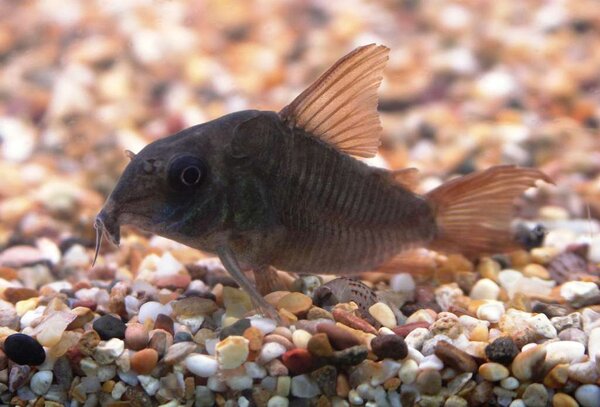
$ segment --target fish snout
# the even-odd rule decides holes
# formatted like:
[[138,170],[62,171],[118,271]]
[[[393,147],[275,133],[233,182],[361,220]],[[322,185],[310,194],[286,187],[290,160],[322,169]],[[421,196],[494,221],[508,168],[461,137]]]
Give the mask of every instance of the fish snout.
[[110,210],[111,205],[106,205],[98,214],[95,219],[94,226],[100,236],[106,235],[111,242],[116,245],[119,245],[120,239],[120,225],[118,221],[118,217],[114,210]]

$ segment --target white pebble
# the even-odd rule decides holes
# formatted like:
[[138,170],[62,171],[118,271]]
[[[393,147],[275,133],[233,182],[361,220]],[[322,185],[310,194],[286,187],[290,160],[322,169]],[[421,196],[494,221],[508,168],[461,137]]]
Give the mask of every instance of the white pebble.
[[500,287],[492,280],[487,278],[483,278],[475,283],[470,292],[470,297],[474,300],[497,300],[500,292]]
[[560,291],[560,295],[568,301],[579,300],[583,300],[600,296],[600,290],[596,284],[592,282],[576,281],[570,281],[562,284]]
[[158,302],[152,301],[143,304],[139,309],[138,320],[139,318],[140,323],[144,323],[148,319],[155,321],[157,316],[160,314],[170,316],[172,312],[172,307],[168,304],[164,305]]
[[527,407],[527,406],[523,400],[521,399],[515,399],[510,403],[509,407]]
[[402,383],[409,384],[413,383],[416,379],[418,372],[418,363],[410,359],[403,362],[401,367],[398,373],[398,377],[401,379]]
[[514,390],[518,388],[520,383],[517,379],[511,376],[501,380],[500,383],[501,387],[508,390]]
[[263,345],[263,347],[260,352],[258,359],[261,363],[265,364],[278,357],[282,355],[286,352],[286,348],[282,345],[278,343],[274,342],[270,342]]
[[478,308],[476,313],[478,318],[488,321],[492,323],[497,323],[500,319],[504,313],[504,305],[502,302],[494,301],[490,301],[490,302],[483,304]]
[[435,370],[442,370],[444,366],[443,362],[435,355],[428,355],[430,356],[425,356],[421,362],[419,364],[419,369],[422,370],[430,369]]
[[315,397],[320,394],[320,390],[317,384],[306,374],[294,376],[291,380],[291,391],[292,395],[296,397],[309,399]]
[[234,390],[239,391],[252,388],[253,381],[252,378],[246,375],[238,375],[240,376],[235,376],[227,378],[225,382],[230,389]]
[[255,362],[246,362],[245,364],[244,362],[244,367],[248,376],[254,379],[261,379],[265,377],[267,373],[265,368],[257,363]]
[[258,329],[265,335],[270,333],[274,331],[277,326],[276,322],[272,319],[260,317],[254,317],[250,319],[251,326],[252,326]]
[[269,399],[269,400],[267,404],[267,407],[288,407],[289,403],[289,402],[288,398],[280,396],[274,396]]
[[408,292],[413,292],[416,287],[415,282],[411,274],[405,273],[400,273],[392,276],[390,280],[390,286],[393,291]]
[[310,333],[302,329],[298,329],[293,332],[292,337],[292,341],[297,348],[299,348],[306,349],[307,347],[308,342],[312,336]]
[[227,391],[227,384],[220,379],[219,377],[215,376],[210,376],[207,381],[207,386],[211,391],[215,392],[219,392],[221,393]]
[[575,392],[575,397],[582,407],[596,407],[600,405],[600,387],[596,385],[592,384],[586,384],[579,387]]
[[53,373],[50,371],[39,371],[31,377],[30,383],[30,387],[32,391],[38,395],[43,395],[47,393],[52,383],[53,377]]
[[596,327],[590,331],[588,342],[588,353],[591,359],[597,361],[600,356],[600,327]]
[[579,342],[571,341],[558,341],[549,343],[546,347],[547,354],[545,362],[549,365],[554,365],[564,363],[573,364],[581,361],[585,353],[585,346]]
[[396,318],[393,312],[387,304],[381,302],[377,302],[369,308],[369,312],[379,323],[385,327],[390,328],[397,326]]
[[418,350],[422,347],[424,342],[432,337],[432,333],[426,328],[420,327],[415,329],[414,329],[406,336],[405,341],[408,346]]
[[212,376],[216,373],[218,365],[216,359],[207,355],[199,354],[190,354],[185,360],[185,364],[188,370],[194,374],[201,377],[208,377]]
[[149,375],[140,375],[139,374],[138,379],[141,385],[147,394],[151,396],[154,396],[159,389],[160,388],[160,384],[159,380]]
[[528,323],[537,333],[546,338],[551,339],[557,337],[557,333],[556,329],[546,315],[540,313],[528,319]]
[[215,349],[218,362],[223,369],[233,369],[242,365],[246,360],[249,354],[249,340],[242,336],[231,335],[218,343],[217,344]]

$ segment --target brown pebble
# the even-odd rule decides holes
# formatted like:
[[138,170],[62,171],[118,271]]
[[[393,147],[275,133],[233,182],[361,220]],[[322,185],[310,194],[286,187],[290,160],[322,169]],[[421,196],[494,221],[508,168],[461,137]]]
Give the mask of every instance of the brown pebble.
[[439,393],[441,389],[442,384],[442,380],[441,376],[439,372],[434,370],[425,370],[420,372],[417,376],[416,381],[416,385],[422,394],[431,395],[435,395]]
[[85,355],[91,356],[100,342],[101,340],[98,334],[95,330],[90,330],[83,333],[79,340],[77,346],[80,352]]
[[174,323],[172,318],[167,315],[163,314],[158,314],[155,321],[154,325],[154,329],[161,329],[171,334],[172,335],[174,335]]
[[337,326],[333,324],[327,323],[319,323],[317,326],[317,332],[324,333],[326,334],[331,344],[334,348],[338,350],[342,350],[354,346],[360,345],[360,340],[350,332]]
[[76,307],[71,311],[78,316],[67,326],[66,330],[73,330],[83,328],[85,324],[93,320],[94,318],[94,314],[92,310],[86,307]]
[[158,361],[158,354],[156,350],[147,348],[134,353],[131,357],[130,361],[132,369],[139,374],[145,375],[150,374],[155,367]]
[[435,355],[443,361],[445,365],[460,371],[476,373],[478,365],[475,360],[470,355],[451,344],[445,341],[441,341],[436,344],[435,351]]
[[487,381],[483,381],[476,386],[470,394],[468,401],[470,406],[478,407],[481,406],[487,406],[489,402],[493,397],[493,392],[494,384]]
[[256,352],[261,350],[263,342],[263,336],[262,331],[255,327],[249,327],[244,331],[243,335],[249,342],[248,346],[250,351]]
[[347,398],[350,390],[350,387],[348,379],[345,374],[338,374],[336,381],[336,392],[337,396],[343,398]]
[[399,326],[393,328],[392,331],[398,335],[405,337],[416,328],[428,328],[430,324],[428,322],[422,321],[418,321],[420,322],[416,322],[403,325]]
[[186,356],[193,352],[197,349],[196,343],[192,342],[179,342],[169,347],[163,359],[164,363],[171,365],[181,362]]
[[163,330],[154,330],[150,332],[150,341],[148,347],[153,349],[157,351],[158,355],[161,357],[165,354],[167,350],[173,341],[173,337],[167,332]]
[[562,388],[567,381],[569,377],[569,364],[560,364],[555,366],[554,366],[546,376],[543,382],[545,386],[549,388],[558,389]]
[[332,314],[336,321],[353,328],[364,332],[373,334],[377,335],[377,330],[373,326],[363,319],[357,316],[352,313],[348,312],[338,309],[333,309]]
[[319,357],[328,357],[332,356],[334,351],[331,345],[327,335],[324,333],[317,333],[310,338],[307,345],[307,348],[312,355]]
[[319,307],[313,306],[308,312],[306,318],[306,319],[310,320],[323,319],[328,319],[332,320],[334,319],[331,313],[324,309]]
[[21,287],[8,287],[3,291],[3,295],[6,300],[14,304],[20,301],[29,299],[38,296],[38,291],[34,289],[25,288]]
[[296,292],[292,292],[282,297],[277,303],[277,309],[279,310],[284,309],[288,311],[297,316],[306,315],[307,311],[311,308],[312,304],[312,299],[304,294]]
[[564,393],[557,393],[553,396],[552,401],[552,406],[555,407],[579,407],[579,405],[575,399],[569,395]]
[[144,348],[148,345],[149,339],[149,335],[147,330],[144,325],[137,323],[128,324],[128,325],[125,331],[125,344],[128,349],[135,350],[140,350]]

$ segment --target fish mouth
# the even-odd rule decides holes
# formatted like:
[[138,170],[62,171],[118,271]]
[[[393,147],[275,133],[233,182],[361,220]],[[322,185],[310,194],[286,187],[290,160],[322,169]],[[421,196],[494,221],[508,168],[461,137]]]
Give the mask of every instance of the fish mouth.
[[94,266],[98,256],[101,246],[102,239],[105,235],[109,241],[115,245],[118,246],[120,242],[120,225],[116,217],[111,215],[107,210],[102,209],[95,218],[94,227],[96,231],[95,253],[92,266]]

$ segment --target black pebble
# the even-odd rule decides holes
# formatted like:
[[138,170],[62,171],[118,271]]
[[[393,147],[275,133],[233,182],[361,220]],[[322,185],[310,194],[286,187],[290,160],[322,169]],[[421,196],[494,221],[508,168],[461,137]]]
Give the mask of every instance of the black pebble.
[[502,364],[510,364],[519,352],[519,350],[515,343],[511,338],[507,337],[500,337],[495,340],[485,348],[485,353],[489,360]]
[[193,340],[193,338],[189,333],[181,331],[179,332],[177,332],[174,336],[174,343],[185,342],[192,342]]
[[240,319],[233,324],[226,327],[222,329],[219,336],[220,340],[224,339],[231,335],[238,336],[243,335],[244,331],[251,326],[249,319]]
[[122,320],[111,315],[105,315],[95,320],[93,324],[93,328],[99,335],[102,340],[108,340],[114,338],[124,339],[125,335],[126,325]]
[[408,353],[408,349],[403,337],[396,335],[382,335],[374,338],[371,343],[373,352],[381,359],[389,358],[398,360],[399,359],[404,359]]
[[19,365],[39,365],[45,362],[46,355],[44,349],[38,341],[32,337],[21,333],[17,333],[8,336],[5,340],[4,345],[4,350],[8,358]]

